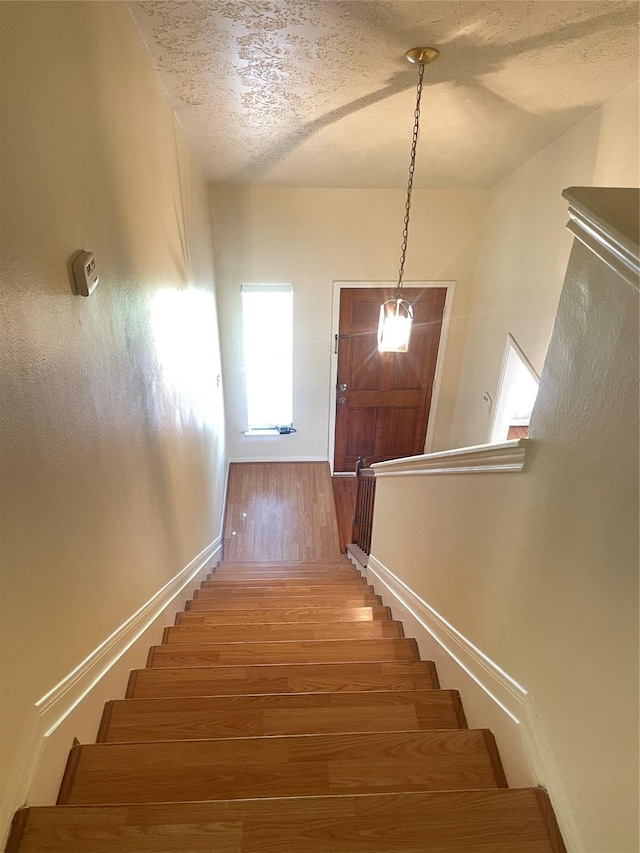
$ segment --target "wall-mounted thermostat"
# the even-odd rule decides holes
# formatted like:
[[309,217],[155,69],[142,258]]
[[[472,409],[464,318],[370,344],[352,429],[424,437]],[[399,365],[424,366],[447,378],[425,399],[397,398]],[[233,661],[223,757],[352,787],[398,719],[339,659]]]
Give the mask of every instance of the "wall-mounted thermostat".
[[96,287],[99,281],[94,255],[90,252],[82,251],[74,261],[72,265],[75,288],[77,294],[83,296],[88,297]]

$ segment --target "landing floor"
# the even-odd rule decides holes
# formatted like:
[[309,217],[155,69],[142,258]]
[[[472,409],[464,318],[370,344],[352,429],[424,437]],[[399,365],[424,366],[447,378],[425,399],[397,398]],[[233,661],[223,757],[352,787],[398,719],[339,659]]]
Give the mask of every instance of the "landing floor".
[[224,535],[224,561],[261,561],[280,560],[287,561],[332,559],[340,555],[337,520],[329,467],[327,463],[232,463],[230,467]]

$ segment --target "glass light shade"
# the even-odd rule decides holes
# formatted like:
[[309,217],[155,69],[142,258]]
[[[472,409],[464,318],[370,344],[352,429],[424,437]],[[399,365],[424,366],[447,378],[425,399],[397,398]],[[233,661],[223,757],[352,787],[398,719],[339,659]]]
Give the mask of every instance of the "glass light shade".
[[380,352],[407,352],[409,344],[413,314],[411,306],[404,300],[398,297],[387,301],[381,305],[378,330],[378,348]]

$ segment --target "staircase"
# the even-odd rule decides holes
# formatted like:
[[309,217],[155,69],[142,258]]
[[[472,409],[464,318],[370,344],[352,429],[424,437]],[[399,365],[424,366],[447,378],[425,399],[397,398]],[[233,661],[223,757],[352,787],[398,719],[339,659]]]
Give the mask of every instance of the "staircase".
[[508,789],[492,733],[468,729],[458,692],[440,689],[433,663],[420,660],[415,640],[404,637],[402,626],[345,558],[312,563],[221,563],[165,631],[162,645],[151,648],[146,669],[132,671],[126,697],[106,704],[96,743],[72,747],[56,806],[26,808],[17,813],[6,853],[259,853],[449,853],[558,853],[565,850],[543,789]]

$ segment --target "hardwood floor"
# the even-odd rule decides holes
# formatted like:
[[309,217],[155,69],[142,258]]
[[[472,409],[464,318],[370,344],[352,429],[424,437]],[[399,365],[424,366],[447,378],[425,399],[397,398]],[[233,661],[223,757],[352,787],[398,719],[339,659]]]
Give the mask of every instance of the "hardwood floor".
[[317,560],[339,557],[340,549],[334,500],[328,463],[232,463],[230,467],[224,535],[224,555],[226,561]]

